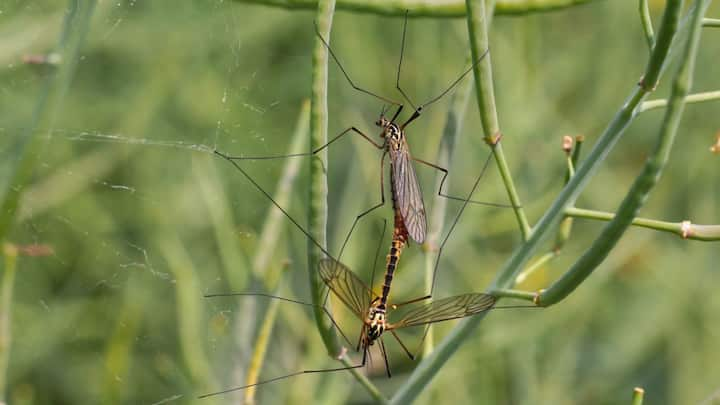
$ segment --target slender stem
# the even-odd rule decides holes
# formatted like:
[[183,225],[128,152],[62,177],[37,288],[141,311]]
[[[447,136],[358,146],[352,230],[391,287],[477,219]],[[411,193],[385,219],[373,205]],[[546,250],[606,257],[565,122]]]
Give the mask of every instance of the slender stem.
[[533,302],[537,296],[537,293],[518,290],[506,289],[493,289],[495,290],[490,290],[490,294],[495,295],[493,296],[499,297],[514,298],[521,299]]
[[643,404],[644,394],[644,389],[643,389],[639,387],[635,387],[633,391],[632,401],[632,405],[641,405]]
[[515,285],[524,282],[531,275],[554,258],[558,256],[559,252],[553,249],[541,256],[535,261],[531,264],[526,267],[521,273],[519,273],[515,280]]
[[[671,222],[642,218],[633,218],[631,225],[647,228],[659,231],[677,234],[685,239],[705,241],[715,241],[720,240],[720,225],[703,225],[693,224],[689,221],[675,222]],[[614,219],[616,214],[608,212],[571,207],[566,210],[566,215],[571,217],[606,221],[610,221]]]
[[668,105],[655,148],[649,156],[641,173],[636,179],[620,206],[615,216],[606,226],[592,245],[571,267],[564,275],[547,289],[541,292],[539,300],[540,304],[546,306],[557,303],[568,295],[593,272],[615,246],[626,229],[630,226],[638,211],[641,208],[659,179],[668,160],[685,104],[685,97],[691,88],[701,29],[702,16],[712,0],[697,0],[692,15],[689,32],[680,66],[674,80]]
[[[490,289],[507,288],[513,284],[516,277],[538,247],[548,236],[562,217],[565,209],[574,201],[635,116],[634,111],[647,93],[647,89],[636,87],[616,114],[584,161],[576,169],[576,173],[561,192],[535,228],[528,240],[517,248],[501,270]],[[392,399],[393,404],[406,404],[416,398],[465,339],[471,334],[484,318],[483,313],[463,321],[438,345],[433,353],[422,361]],[[651,61],[646,68],[646,72],[663,72],[671,44],[679,26],[675,21],[680,18],[682,0],[669,0],[666,4],[665,14],[670,14],[675,18],[665,17],[660,27],[653,53],[661,56],[651,57]]]
[[[482,61],[474,66],[475,87],[478,105],[486,142],[491,148],[510,201],[513,207],[523,240],[527,240],[531,232],[530,226],[515,187],[500,141],[501,133],[498,119],[494,93],[491,60],[493,55],[489,52]],[[467,21],[473,60],[477,60],[489,47],[487,17],[484,0],[467,0],[467,6],[468,14]]]
[[652,22],[649,11],[648,0],[639,0],[639,12],[642,26],[647,43],[649,51],[651,52],[655,45],[654,33],[652,25]]
[[677,30],[680,21],[682,1],[674,0],[676,1],[669,1],[666,7],[661,23],[661,28],[656,38],[655,46],[646,66],[645,72],[640,84],[642,88],[648,91],[653,91],[657,85],[659,77],[664,66],[663,62],[666,58],[673,38]]
[[703,21],[703,26],[710,27],[720,27],[720,19],[706,18],[704,18]]
[[[316,38],[312,58],[312,89],[310,127],[310,150],[314,150],[327,143],[327,125],[328,119],[327,96],[328,68],[328,49],[320,38]],[[309,213],[309,233],[321,246],[327,246],[327,218],[328,212],[327,197],[328,191],[326,171],[328,166],[327,149],[321,151],[311,158],[310,168]],[[337,357],[341,350],[337,335],[321,309],[323,285],[315,270],[317,265],[323,257],[323,253],[310,241],[308,241],[308,272],[316,324],[328,352],[333,357]],[[327,0],[317,2],[316,22],[319,33],[329,42],[335,4],[335,0]]]
[[202,345],[196,343],[202,341],[204,320],[201,305],[202,301],[198,299],[198,293],[201,289],[198,280],[198,272],[193,264],[192,260],[179,237],[174,234],[164,234],[159,241],[159,246],[177,285],[175,292],[177,324],[177,332],[182,356],[192,379],[198,386],[209,387],[211,391],[217,390],[217,380],[210,366],[210,362]]
[[[281,300],[277,299],[271,300],[263,318],[253,350],[253,354],[250,363],[245,384],[250,385],[257,383],[265,358],[270,339]],[[244,404],[255,404],[255,394],[257,390],[257,386],[251,386],[246,389],[244,393]],[[279,296],[283,283],[281,279],[276,283],[273,295]],[[281,266],[279,271],[280,275],[290,267],[286,264]]]
[[[406,11],[413,17],[456,18],[466,16],[465,0],[428,1],[424,0],[337,0],[337,9],[355,12],[394,16],[404,16]],[[517,15],[556,10],[592,2],[596,0],[496,0],[497,15]],[[243,3],[259,4],[290,9],[316,9],[319,0],[234,0]]]
[[[327,124],[328,120],[327,97],[328,67],[328,49],[320,38],[316,38],[313,53],[312,91],[310,121],[310,150],[315,150],[327,143]],[[323,149],[311,158],[310,178],[309,232],[316,242],[327,247],[327,219],[328,211],[327,196],[328,192],[326,171],[328,167],[327,161],[327,149]],[[317,265],[323,256],[323,252],[312,242],[308,240],[308,256],[309,280],[314,310],[316,325],[329,355],[336,359],[343,352],[336,332],[321,308],[323,304],[323,285],[315,270]],[[332,21],[335,5],[335,0],[322,0],[317,3],[316,22],[319,33],[329,44]],[[379,390],[357,369],[352,369],[351,372],[378,402],[386,401]],[[349,365],[348,360],[343,356],[339,358],[344,364]]]
[[[708,91],[710,92],[705,92],[688,95],[685,99],[685,103],[699,103],[709,101],[713,101],[720,100],[720,91]],[[652,100],[644,101],[640,106],[638,112],[642,112],[665,107],[669,104],[667,99],[658,99],[656,100]]]
[[16,271],[16,262],[18,253],[15,247],[8,245],[4,246],[0,245],[1,252],[4,260],[4,271],[2,275],[2,282],[0,285],[0,404],[6,404],[6,399],[7,373],[9,361],[12,337],[11,330],[11,313],[13,290]]
[[43,145],[42,138],[36,135],[44,130],[50,133],[62,104],[63,98],[72,81],[80,50],[85,38],[95,6],[96,0],[69,0],[63,30],[54,53],[58,54],[63,62],[55,68],[46,81],[41,91],[30,122],[16,142],[8,148],[5,156],[11,161],[5,162],[9,172],[5,176],[8,180],[4,185],[5,189],[0,189],[0,241],[4,240],[9,229],[13,223],[21,194],[31,178]]

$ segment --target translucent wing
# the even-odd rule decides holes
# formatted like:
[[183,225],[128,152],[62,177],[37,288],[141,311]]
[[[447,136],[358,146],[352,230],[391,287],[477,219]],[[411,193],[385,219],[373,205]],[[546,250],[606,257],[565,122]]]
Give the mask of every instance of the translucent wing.
[[421,325],[455,319],[474,315],[488,310],[492,308],[496,302],[496,297],[488,294],[480,293],[470,293],[442,299],[426,304],[411,310],[404,315],[403,319],[390,325],[387,329],[394,329]]
[[333,259],[324,258],[319,263],[319,272],[322,280],[339,299],[363,321],[365,314],[376,296],[351,270],[341,263]]
[[426,235],[426,217],[422,194],[411,159],[409,151],[406,142],[399,151],[391,151],[391,179],[396,207],[400,212],[409,235],[414,240],[418,243],[423,243]]

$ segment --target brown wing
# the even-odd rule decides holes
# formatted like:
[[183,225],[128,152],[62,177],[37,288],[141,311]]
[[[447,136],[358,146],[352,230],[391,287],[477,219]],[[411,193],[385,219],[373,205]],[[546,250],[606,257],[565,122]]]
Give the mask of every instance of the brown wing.
[[442,299],[421,306],[407,312],[401,320],[388,326],[388,329],[394,329],[421,325],[455,319],[474,315],[488,310],[492,308],[496,302],[496,297],[488,294],[480,293],[470,293]]
[[424,242],[427,227],[425,210],[423,202],[422,194],[406,143],[399,151],[391,151],[391,163],[392,173],[391,180],[393,184],[394,200],[397,208],[400,212],[409,235],[415,241],[420,244]]
[[321,278],[331,291],[352,311],[363,321],[371,302],[377,297],[351,270],[341,263],[333,259],[324,258],[319,263],[319,270]]

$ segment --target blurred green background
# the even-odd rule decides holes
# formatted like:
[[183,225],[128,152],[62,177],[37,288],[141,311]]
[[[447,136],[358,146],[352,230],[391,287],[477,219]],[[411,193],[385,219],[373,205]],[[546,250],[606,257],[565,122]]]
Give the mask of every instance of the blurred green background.
[[[258,241],[271,205],[235,168],[206,152],[215,147],[230,154],[269,155],[287,153],[303,100],[309,97],[314,14],[222,1],[101,1],[96,8],[78,67],[53,128],[40,128],[43,145],[32,184],[26,190],[9,242],[20,246],[41,245],[52,249],[53,255],[20,258],[12,305],[12,333],[6,395],[8,403],[123,403],[194,402],[197,395],[242,384],[268,300],[248,298],[205,299],[202,294],[227,291],[274,292],[272,277],[286,266],[279,289],[282,296],[308,301],[306,238],[286,220],[281,220],[273,247]],[[544,310],[499,311],[490,315],[426,389],[420,403],[603,404],[629,403],[633,386],[645,387],[647,404],[698,404],[720,388],[720,308],[717,246],[633,227],[599,269],[564,302]],[[560,136],[584,134],[590,147],[638,80],[648,55],[634,1],[612,0],[536,15],[495,18],[491,34],[491,50],[503,143],[522,200],[534,222],[563,185],[564,165]],[[64,1],[0,2],[0,146],[12,144],[29,124],[43,83],[54,67],[23,63],[23,57],[49,53],[58,40],[66,5]],[[688,106],[667,171],[640,215],[656,219],[710,224],[719,222],[718,157],[707,151],[720,125],[717,102]],[[520,239],[512,210],[474,206],[466,210],[441,259],[437,297],[484,289]],[[392,97],[403,19],[337,12],[333,25],[332,45],[357,83]],[[410,19],[402,82],[415,101],[435,95],[466,66],[467,34],[464,19]],[[357,136],[331,146],[328,172],[330,193],[329,250],[336,253],[355,215],[377,202],[379,154]],[[638,172],[659,128],[662,109],[640,115],[579,200],[578,207],[613,211]],[[281,303],[262,378],[337,365],[327,357],[308,308]],[[348,373],[302,376],[258,388],[259,403],[366,403],[371,399]],[[351,89],[335,65],[330,65],[329,134],[354,125],[372,135],[381,103]],[[488,156],[473,95],[451,167],[450,194],[465,195]],[[342,259],[368,280],[384,218],[391,219],[389,207],[361,222]],[[542,288],[564,272],[596,236],[603,223],[578,220],[564,253],[520,287],[530,290]],[[408,131],[415,156],[434,162],[450,97],[432,106]],[[417,296],[423,285],[425,253],[414,244],[403,256],[392,294],[397,301]],[[718,33],[709,27],[703,35],[694,91],[717,90]],[[368,371],[383,392],[391,396],[414,366],[394,342],[388,342],[394,378],[387,380],[379,355]],[[286,161],[258,161],[241,163],[264,188],[273,193]],[[308,162],[304,160],[288,204],[290,213],[305,225]],[[501,182],[492,164],[474,198],[506,203]],[[435,172],[418,165],[428,209],[432,212]],[[340,310],[337,317],[346,332],[356,337],[357,321]],[[270,252],[265,272],[250,271],[259,252]],[[226,395],[202,403],[240,401],[241,395]],[[654,1],[650,5],[656,24],[664,2]],[[667,96],[668,84],[662,83],[654,97]],[[453,325],[435,328],[439,339]],[[403,333],[413,347],[418,334]],[[449,203],[448,220],[460,205]]]

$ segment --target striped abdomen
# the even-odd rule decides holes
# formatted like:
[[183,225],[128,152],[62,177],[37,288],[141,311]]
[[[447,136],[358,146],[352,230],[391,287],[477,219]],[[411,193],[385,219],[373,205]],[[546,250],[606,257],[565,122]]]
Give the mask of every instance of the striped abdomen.
[[395,214],[395,225],[393,233],[393,237],[389,254],[387,256],[386,270],[382,293],[380,307],[384,309],[389,295],[394,272],[403,249],[407,242],[408,234],[399,212],[396,209]]

